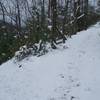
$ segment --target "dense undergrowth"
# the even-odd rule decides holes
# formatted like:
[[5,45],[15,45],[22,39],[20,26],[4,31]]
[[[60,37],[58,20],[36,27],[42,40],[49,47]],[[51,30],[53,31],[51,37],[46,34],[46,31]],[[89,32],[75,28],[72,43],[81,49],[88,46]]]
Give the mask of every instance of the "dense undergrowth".
[[[47,52],[46,45],[47,42],[50,43],[50,32],[51,32],[49,28],[48,29],[48,25],[45,25],[44,30],[42,30],[41,26],[32,26],[35,24],[30,24],[33,25],[26,28],[25,26],[23,29],[22,29],[20,37],[19,37],[15,26],[5,22],[5,24],[1,24],[3,23],[1,20],[0,29],[0,64],[1,64],[6,61],[12,58],[13,56],[14,58],[15,52],[19,50],[20,52],[20,56],[17,55],[18,60],[21,60],[29,55],[42,55],[46,53]],[[63,35],[66,37],[71,37],[71,35],[73,35],[80,31],[85,30],[89,27],[94,24],[98,21],[100,20],[100,15],[93,12],[91,13],[90,13],[86,16],[83,17],[79,19],[75,25],[73,24],[68,24],[68,26],[66,28],[66,33]],[[56,40],[61,39],[62,39],[62,42],[64,42],[63,40],[63,36],[59,35],[59,30],[58,32],[58,38],[56,38]],[[51,47],[56,49],[56,46],[55,46],[51,44]],[[25,45],[27,47],[21,47]],[[38,46],[36,45],[34,44],[38,44]],[[29,21],[28,24],[29,26]],[[55,43],[57,44],[56,41]],[[41,39],[41,43],[40,41]]]

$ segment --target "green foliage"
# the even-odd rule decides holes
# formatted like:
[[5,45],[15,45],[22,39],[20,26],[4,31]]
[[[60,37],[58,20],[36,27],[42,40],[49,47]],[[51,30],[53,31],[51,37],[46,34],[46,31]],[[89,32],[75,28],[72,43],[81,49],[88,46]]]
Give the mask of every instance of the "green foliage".
[[[69,11],[67,6],[65,7],[59,5],[58,7],[56,4],[56,0],[55,3],[52,5],[51,9],[49,19],[45,10],[44,2],[42,3],[40,3],[40,8],[39,8],[35,6],[32,9],[31,13],[31,17],[26,21],[26,24],[21,30],[19,34],[17,30],[18,28],[13,25],[9,23],[0,22],[0,64],[3,62],[12,58],[17,50],[21,50],[20,49],[18,49],[24,45],[28,48],[26,48],[19,53],[22,53],[18,56],[21,60],[22,59],[26,57],[31,54],[32,54],[32,51],[30,51],[30,48],[36,52],[33,54],[38,54],[40,55],[45,54],[46,43],[48,42],[50,43],[52,48],[55,49],[56,49],[57,41],[58,39],[62,39],[63,43],[66,39],[65,35],[68,35],[66,36],[71,37],[71,35],[75,34],[79,31],[86,29],[91,25],[100,20],[100,15],[96,13],[95,12],[94,7],[91,6],[87,7],[86,11],[79,12],[81,11],[78,7],[78,11],[77,8],[77,4],[73,12],[69,12],[70,10]],[[39,44],[39,46],[35,46],[35,44]],[[84,15],[81,17],[79,16]],[[50,26],[50,27],[47,26],[51,25]],[[53,0],[52,2],[54,2]],[[79,17],[81,18],[78,18]]]
[[13,56],[14,52],[13,54],[14,51],[13,50],[14,46],[13,48],[14,44],[13,44],[15,40],[14,35],[13,33],[10,33],[6,31],[2,30],[0,30],[0,63],[7,60],[8,59],[9,59]]

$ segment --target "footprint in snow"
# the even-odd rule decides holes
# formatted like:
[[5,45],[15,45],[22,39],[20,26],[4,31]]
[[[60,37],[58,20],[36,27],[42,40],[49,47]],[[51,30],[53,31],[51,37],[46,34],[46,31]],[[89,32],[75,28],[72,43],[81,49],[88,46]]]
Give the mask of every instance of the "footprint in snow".
[[81,50],[79,51],[81,54],[85,54],[86,52]]
[[79,97],[72,96],[71,95],[70,100],[80,100]]
[[74,63],[72,62],[67,63],[70,65],[71,65]]
[[59,75],[61,78],[65,78],[65,77],[63,74],[59,74]]
[[20,68],[22,68],[22,65],[17,66]]
[[92,90],[92,89],[88,87],[88,88],[85,89],[86,92],[91,92]]

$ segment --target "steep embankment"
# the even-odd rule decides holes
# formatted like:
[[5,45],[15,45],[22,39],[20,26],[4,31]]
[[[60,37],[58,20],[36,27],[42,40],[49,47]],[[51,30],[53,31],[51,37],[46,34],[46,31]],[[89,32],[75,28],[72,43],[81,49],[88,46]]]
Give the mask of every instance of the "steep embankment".
[[[26,59],[19,63],[15,63],[11,60],[1,66],[0,67],[0,100],[99,100],[100,98],[100,94],[99,96],[100,90],[100,27],[99,23],[85,31],[83,31],[74,36],[72,36],[72,38],[67,41],[64,47],[68,47],[64,50],[60,45],[58,50],[52,51],[45,55],[40,57],[30,57]],[[19,66],[20,65],[23,67],[19,68]]]

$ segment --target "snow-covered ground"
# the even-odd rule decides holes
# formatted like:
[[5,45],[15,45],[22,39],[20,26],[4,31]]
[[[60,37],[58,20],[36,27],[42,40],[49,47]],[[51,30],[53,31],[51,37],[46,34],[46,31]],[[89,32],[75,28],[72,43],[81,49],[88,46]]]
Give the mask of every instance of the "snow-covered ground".
[[[100,23],[97,23],[97,24],[89,28],[88,30],[80,32],[76,35],[72,36],[72,38],[67,40],[65,46],[63,47],[67,47],[64,49],[62,48],[63,46],[59,46],[59,49],[52,51],[45,55],[40,57],[30,57],[18,63],[14,63],[13,59],[4,64],[0,66],[0,100],[100,100]],[[19,66],[23,66],[21,67],[19,69]]]

